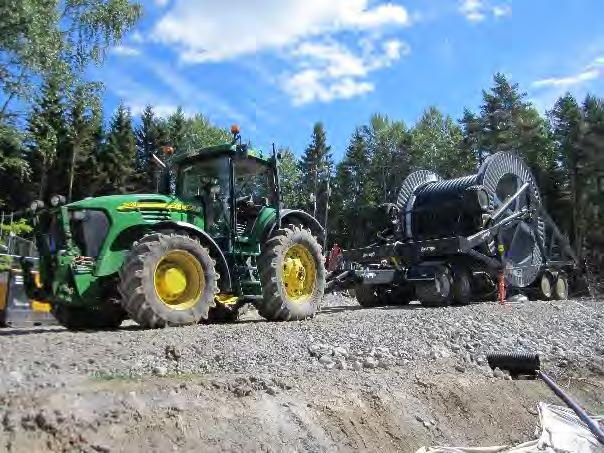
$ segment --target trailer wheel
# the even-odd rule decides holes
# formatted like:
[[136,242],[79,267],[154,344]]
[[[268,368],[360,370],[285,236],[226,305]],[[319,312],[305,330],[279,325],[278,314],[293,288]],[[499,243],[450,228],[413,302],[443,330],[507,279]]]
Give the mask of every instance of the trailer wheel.
[[374,285],[367,285],[359,284],[354,287],[355,296],[360,305],[367,308],[380,306],[384,304],[377,289]]
[[553,289],[553,298],[557,300],[564,300],[568,299],[568,276],[564,273],[560,272],[557,277]]
[[466,270],[462,268],[455,268],[453,272],[453,285],[452,289],[453,293],[453,302],[458,305],[466,305],[470,303],[472,296],[471,280],[470,273]]
[[202,319],[207,319],[209,309],[215,305],[214,297],[218,290],[217,281],[219,277],[215,269],[215,262],[211,257],[207,249],[196,240],[186,235],[154,233],[144,237],[130,249],[120,271],[120,279],[119,290],[122,297],[122,304],[132,319],[142,326],[152,328],[187,325],[197,323]]
[[398,306],[407,305],[414,299],[415,294],[413,286],[409,285],[401,286],[396,285],[391,288],[387,295],[387,299],[388,305]]
[[551,300],[553,296],[554,292],[555,281],[553,275],[549,271],[545,271],[542,275],[539,281],[538,294],[539,299],[544,300]]
[[450,305],[453,299],[453,283],[450,271],[444,266],[436,272],[434,281],[426,282],[421,282],[416,285],[416,291],[418,298],[422,305],[435,307],[438,306],[446,306]]
[[113,301],[110,301],[105,304],[94,307],[76,307],[60,304],[52,305],[51,312],[61,325],[69,330],[95,330],[114,329],[118,328],[127,316],[121,306]]

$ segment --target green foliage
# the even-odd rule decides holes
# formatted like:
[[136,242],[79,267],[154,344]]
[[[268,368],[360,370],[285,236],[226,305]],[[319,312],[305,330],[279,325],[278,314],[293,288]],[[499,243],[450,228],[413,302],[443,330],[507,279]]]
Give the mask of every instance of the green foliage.
[[141,176],[141,185],[144,190],[151,191],[155,190],[156,186],[155,176],[157,167],[152,158],[154,154],[161,159],[161,147],[167,143],[167,134],[165,121],[156,117],[152,106],[148,105],[143,112],[138,126],[135,131],[136,141],[136,161],[135,166],[136,170]]
[[472,154],[466,151],[462,146],[463,137],[461,128],[448,116],[443,115],[436,107],[429,107],[423,114],[412,130],[410,152],[414,170],[427,168],[433,170],[442,177],[447,179],[471,173],[476,168]]
[[288,148],[281,148],[279,151],[281,158],[279,163],[280,179],[280,183],[283,203],[286,208],[296,208],[300,206],[302,202],[302,197],[301,182],[302,174],[295,156],[293,152]]
[[104,182],[101,193],[111,194],[112,193],[126,193],[133,189],[135,173],[136,139],[132,125],[132,118],[129,110],[121,103],[117,109],[112,118],[105,145],[99,156]]
[[68,144],[66,117],[66,105],[64,96],[65,88],[64,82],[59,75],[53,73],[45,80],[40,94],[37,98],[28,120],[29,149],[30,147],[29,159],[32,170],[32,187],[34,191],[33,196],[43,200],[47,199],[51,193],[55,193],[55,184],[63,178],[51,178],[53,169],[57,168],[56,162],[60,154],[64,154],[67,150]]
[[320,185],[325,183],[331,175],[333,164],[331,153],[331,147],[327,145],[326,135],[324,127],[321,122],[317,122],[313,128],[311,142],[305,151],[299,163],[299,167],[302,174],[302,196],[303,202],[307,207],[311,205],[311,196],[317,198],[320,190]]
[[177,150],[181,149],[184,151],[198,150],[205,147],[226,143],[231,141],[231,135],[227,130],[217,127],[210,122],[208,118],[201,114],[197,114],[192,117],[185,120],[182,129],[182,133]]
[[3,182],[0,185],[0,209],[4,209],[8,206],[15,205],[19,200],[23,190],[17,190],[17,188],[30,173],[30,168],[25,158],[25,148],[23,135],[20,130],[11,124],[0,121],[0,180]]
[[83,68],[90,62],[100,63],[105,49],[121,39],[124,34],[136,21],[140,15],[141,9],[140,5],[124,0],[5,0],[0,5],[0,89],[3,93],[3,102],[0,112],[0,119],[10,114],[10,106],[16,98],[28,102],[36,91],[38,77],[52,72],[59,73],[66,79],[77,79]]

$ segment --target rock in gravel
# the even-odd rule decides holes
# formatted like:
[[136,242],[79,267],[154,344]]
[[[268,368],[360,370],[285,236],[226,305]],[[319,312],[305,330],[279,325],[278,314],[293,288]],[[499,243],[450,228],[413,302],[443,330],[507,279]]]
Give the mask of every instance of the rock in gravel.
[[165,350],[165,356],[167,359],[174,360],[178,360],[182,357],[182,352],[178,346],[172,345],[166,345]]
[[497,368],[496,367],[493,371],[493,377],[501,379],[503,379],[505,378],[505,374],[501,369]]
[[326,355],[322,355],[319,359],[319,363],[320,363],[323,365],[328,365],[333,363],[333,360],[332,356]]
[[335,368],[340,370],[344,370],[348,368],[346,361],[342,359],[338,359],[335,364]]
[[372,369],[377,368],[378,364],[378,361],[374,358],[370,356],[367,356],[364,361],[363,363],[363,367],[365,368]]
[[465,367],[459,364],[456,364],[455,367],[456,371],[461,372],[459,373],[464,373],[465,371]]
[[363,366],[361,362],[357,360],[356,359],[353,363],[352,361],[351,368],[356,371],[361,370]]
[[333,351],[334,356],[340,356],[346,358],[349,356],[348,351],[344,348],[340,346],[334,348]]
[[162,377],[167,375],[168,374],[168,370],[167,367],[163,366],[156,366],[153,368],[153,372],[155,375],[162,376]]

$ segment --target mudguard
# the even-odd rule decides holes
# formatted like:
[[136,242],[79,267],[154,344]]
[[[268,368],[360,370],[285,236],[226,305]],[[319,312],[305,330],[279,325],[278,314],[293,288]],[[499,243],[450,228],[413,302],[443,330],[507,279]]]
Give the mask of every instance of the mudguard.
[[325,231],[323,227],[316,218],[304,211],[289,209],[283,209],[281,212],[281,225],[285,226],[291,223],[295,224],[300,223],[304,225],[311,230],[311,231],[318,239],[322,247],[325,237]]

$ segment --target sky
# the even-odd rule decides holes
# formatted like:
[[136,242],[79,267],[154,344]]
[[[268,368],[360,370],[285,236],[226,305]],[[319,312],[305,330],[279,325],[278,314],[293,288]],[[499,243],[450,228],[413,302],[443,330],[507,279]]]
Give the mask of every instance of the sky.
[[373,113],[381,113],[412,126],[427,106],[434,105],[457,120],[465,107],[478,110],[481,100],[481,90],[491,87],[493,74],[500,71],[515,81],[542,113],[551,108],[556,99],[567,91],[582,99],[588,92],[604,97],[604,2],[600,0],[353,0],[143,0],[143,18],[120,44],[110,49],[103,66],[90,69],[90,77],[105,82],[105,108],[110,113],[122,100],[136,117],[148,103],[162,116],[181,106],[186,114],[204,113],[216,125],[227,128],[235,122],[241,127],[243,138],[266,150],[273,141],[278,146],[288,146],[300,156],[308,144],[314,122],[323,121],[334,157],[339,160],[345,152],[348,139],[357,125],[366,124]]

